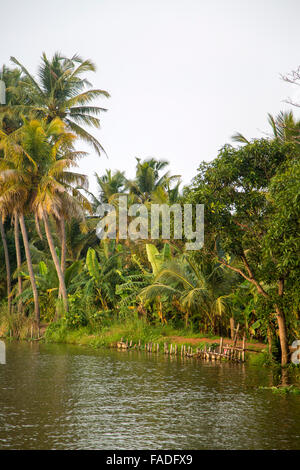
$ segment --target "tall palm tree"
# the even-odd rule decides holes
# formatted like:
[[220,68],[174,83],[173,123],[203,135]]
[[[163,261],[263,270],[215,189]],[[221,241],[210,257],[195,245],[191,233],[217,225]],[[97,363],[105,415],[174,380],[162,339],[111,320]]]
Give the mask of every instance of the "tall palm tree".
[[[20,88],[17,88],[21,78],[21,72],[17,69],[11,70],[3,65],[2,75],[2,79],[5,85],[6,104],[0,105],[0,129],[6,134],[11,133],[22,125],[22,121],[20,116],[18,113],[12,112],[11,107],[12,104],[16,104],[16,96],[10,92],[10,86],[19,91],[18,92],[18,98],[19,102],[24,102],[24,95],[22,96]],[[8,311],[11,312],[12,301],[11,296],[11,271],[10,262],[4,225],[2,220],[3,216],[0,209],[0,232],[4,250],[7,280]],[[17,231],[19,226],[15,224],[15,240],[17,240]],[[18,277],[19,289],[20,287],[21,279],[18,273]],[[19,257],[20,251],[17,252],[17,259],[19,262]],[[0,157],[3,156],[1,150],[0,152]],[[19,247],[16,246],[17,251]]]
[[[63,256],[60,264],[56,251],[49,221],[49,215],[53,215],[59,221],[65,220],[66,212],[74,206],[78,209],[79,204],[74,195],[74,191],[78,199],[78,191],[72,187],[72,183],[79,184],[84,184],[86,180],[85,176],[69,171],[69,168],[74,166],[82,153],[73,151],[72,144],[75,138],[74,134],[67,132],[64,124],[60,119],[56,118],[48,124],[44,122],[34,121],[28,124],[28,132],[31,140],[34,144],[29,146],[27,152],[34,156],[34,160],[39,162],[39,172],[31,203],[33,210],[44,224],[47,240],[59,280],[60,288],[60,292],[62,296],[65,310],[68,310],[68,303],[67,294],[64,277],[65,247],[65,234],[63,234]],[[63,233],[65,228],[61,226]],[[71,189],[71,194],[67,191]]]
[[[96,71],[96,66],[92,61],[83,59],[75,54],[70,60],[59,53],[55,53],[50,61],[43,52],[37,80],[16,58],[11,57],[12,62],[18,66],[22,72],[24,77],[20,82],[22,92],[26,92],[27,102],[12,106],[16,112],[22,112],[25,116],[29,116],[41,118],[46,118],[48,122],[58,117],[66,123],[70,130],[80,138],[90,144],[99,155],[104,149],[97,139],[90,134],[82,126],[91,126],[96,128],[100,128],[100,123],[99,114],[107,109],[101,107],[89,105],[93,100],[99,97],[110,97],[109,93],[101,89],[85,89],[92,86],[86,78],[82,78],[82,74]],[[19,87],[12,87],[11,92],[19,93]]]
[[[84,184],[85,176],[68,170],[76,164],[76,160],[82,156],[82,152],[75,152],[72,146],[75,136],[67,131],[65,125],[60,119],[56,118],[49,123],[37,120],[25,121],[22,128],[9,136],[11,140],[14,136],[19,142],[20,152],[6,152],[6,158],[2,163],[2,176],[11,194],[23,191],[23,208],[20,220],[21,229],[23,233],[25,206],[27,211],[31,211],[44,223],[47,240],[59,280],[60,288],[64,303],[64,308],[68,310],[68,300],[62,268],[56,252],[48,215],[54,216],[59,221],[62,216],[68,203],[70,207],[74,199],[74,193],[77,189],[72,188],[72,184]],[[2,197],[6,194],[2,190]]]
[[[18,295],[21,296],[22,294],[23,289],[22,284],[22,277],[20,272],[21,270],[22,260],[20,243],[19,232],[19,221],[17,213],[15,211],[14,216],[14,231],[15,247],[16,251],[17,267],[18,290]],[[22,313],[22,300],[19,300],[18,305],[18,313]]]
[[[69,128],[79,137],[90,144],[99,155],[103,148],[100,143],[81,126],[84,125],[100,128],[99,114],[107,109],[89,105],[96,97],[109,97],[109,93],[99,89],[85,89],[92,86],[87,79],[83,78],[82,74],[96,70],[95,65],[89,60],[83,60],[77,54],[69,59],[56,52],[50,61],[43,52],[37,80],[17,59],[12,57],[11,60],[20,68],[14,72],[22,75],[18,76],[18,83],[8,83],[8,90],[13,99],[8,101],[7,105],[4,109],[6,114],[19,117],[21,112],[26,116],[35,116],[39,118],[44,118],[49,122],[58,117],[66,123]],[[65,225],[65,218],[63,215],[57,225],[57,231],[61,241],[61,268],[64,274],[66,250]],[[81,193],[77,190],[76,198],[81,199]]]
[[28,206],[27,202],[29,194],[30,182],[29,174],[25,171],[28,161],[32,163],[30,158],[19,143],[20,137],[20,129],[8,134],[0,130],[0,150],[3,151],[4,157],[0,161],[0,211],[4,217],[12,215],[19,220],[24,246],[28,270],[33,293],[35,320],[39,328],[40,314],[38,292],[34,274],[26,227],[24,218],[24,214],[28,212]]

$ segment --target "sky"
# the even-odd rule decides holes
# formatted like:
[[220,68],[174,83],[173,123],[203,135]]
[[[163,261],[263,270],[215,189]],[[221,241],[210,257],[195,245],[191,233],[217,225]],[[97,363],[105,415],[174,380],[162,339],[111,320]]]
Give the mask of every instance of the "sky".
[[109,110],[101,116],[101,129],[91,131],[105,149],[109,158],[96,156],[91,148],[80,142],[76,148],[89,151],[89,155],[80,163],[80,171],[90,176],[90,190],[95,191],[94,171],[102,175],[106,168],[125,170],[128,177],[134,177],[136,157],[169,160],[171,174],[180,174],[185,185],[196,175],[200,162],[213,160],[224,143],[230,143],[232,134],[239,131],[249,138],[262,137],[268,131],[267,112],[274,114],[292,108],[283,100],[298,97],[294,88],[279,77],[289,73],[300,65],[299,49],[300,37],[299,19],[300,15],[300,2],[296,0],[79,0],[53,0],[46,2],[35,0],[7,2],[0,0],[0,64],[9,65],[10,56],[14,56],[35,74],[43,51],[49,57],[57,50],[69,57],[76,53],[95,62],[98,71],[88,76],[94,87],[107,90],[112,98],[98,100],[97,104]]

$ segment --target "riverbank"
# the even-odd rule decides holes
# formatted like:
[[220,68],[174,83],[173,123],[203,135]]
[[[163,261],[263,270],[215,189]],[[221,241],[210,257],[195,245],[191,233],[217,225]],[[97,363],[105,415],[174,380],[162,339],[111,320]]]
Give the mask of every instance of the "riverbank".
[[[49,343],[58,343],[87,346],[96,349],[103,347],[116,347],[118,342],[122,340],[132,345],[140,343],[144,348],[144,344],[154,343],[159,346],[162,352],[165,344],[180,347],[185,346],[193,351],[206,348],[218,349],[220,344],[220,336],[205,335],[202,333],[196,333],[191,329],[178,329],[169,324],[165,325],[158,324],[156,325],[150,324],[139,318],[134,319],[116,320],[104,325],[96,327],[87,326],[83,327],[73,328],[68,327],[65,321],[61,320],[55,323],[45,324],[41,324],[39,334],[35,331],[31,324],[22,325],[22,328],[13,329],[11,324],[6,321],[0,322],[0,336],[33,341],[43,341]],[[270,358],[267,352],[267,345],[256,341],[246,341],[245,346],[247,362],[263,364],[269,362]],[[223,340],[223,345],[229,347],[233,345],[233,341],[229,338],[224,337]],[[242,340],[240,338],[235,346],[242,347]]]

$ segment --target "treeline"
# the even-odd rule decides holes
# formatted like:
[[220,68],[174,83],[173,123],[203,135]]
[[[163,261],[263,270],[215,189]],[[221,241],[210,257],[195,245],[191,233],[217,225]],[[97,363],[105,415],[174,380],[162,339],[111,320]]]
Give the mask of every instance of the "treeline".
[[[1,264],[0,287],[4,310],[11,321],[32,318],[37,329],[41,323],[64,322],[70,329],[88,325],[93,331],[101,328],[115,318],[123,319],[138,315],[150,323],[159,323],[193,328],[206,334],[229,335],[236,323],[247,336],[268,342],[270,352],[285,365],[290,361],[289,344],[300,335],[299,259],[300,249],[299,227],[300,179],[300,125],[291,112],[269,117],[272,134],[268,138],[249,140],[240,134],[234,136],[237,146],[225,145],[213,161],[201,164],[191,185],[181,190],[180,176],[169,174],[167,161],[137,159],[135,177],[130,181],[124,172],[107,170],[104,174],[96,174],[98,194],[89,193],[87,176],[75,171],[77,162],[87,155],[77,150],[77,139],[85,140],[99,154],[104,152],[101,144],[87,131],[87,127],[99,127],[101,114],[106,108],[94,106],[93,101],[100,97],[109,98],[108,92],[92,88],[84,75],[95,70],[94,64],[77,56],[69,59],[57,54],[50,60],[43,54],[37,76],[31,74],[13,57],[14,68],[4,67],[2,78],[6,88],[6,102],[0,105],[0,227],[2,242],[0,249]],[[205,244],[200,251],[185,251],[185,240],[125,240],[118,237],[114,240],[99,240],[96,235],[96,208],[105,201],[117,207],[119,196],[127,194],[128,206],[140,202],[150,209],[152,204],[205,204]]]

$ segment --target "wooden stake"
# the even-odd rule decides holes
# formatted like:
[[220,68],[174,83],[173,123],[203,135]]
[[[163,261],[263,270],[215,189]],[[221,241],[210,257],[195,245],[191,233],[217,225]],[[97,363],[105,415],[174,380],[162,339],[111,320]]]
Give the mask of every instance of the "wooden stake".
[[245,333],[243,336],[242,351],[242,362],[245,362]]

